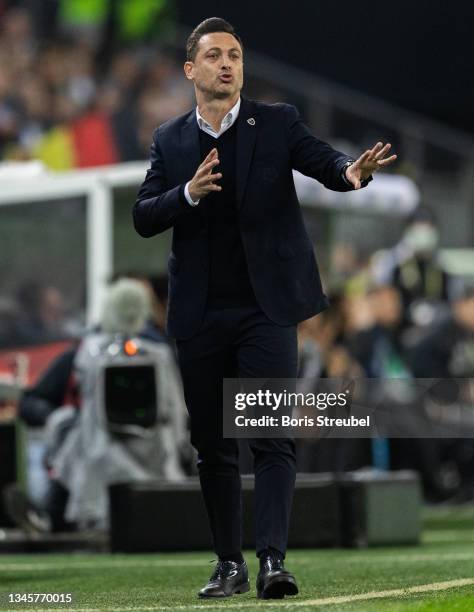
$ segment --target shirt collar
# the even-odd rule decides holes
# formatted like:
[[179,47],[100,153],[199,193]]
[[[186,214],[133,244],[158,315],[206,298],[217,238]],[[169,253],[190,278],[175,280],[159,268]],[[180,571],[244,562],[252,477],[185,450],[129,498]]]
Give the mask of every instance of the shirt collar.
[[[225,116],[222,121],[219,132],[225,127],[229,127],[234,123],[238,116],[240,108],[241,102],[240,96],[236,103]],[[199,112],[198,106],[196,109],[196,116],[198,124],[201,129],[204,127],[213,131],[214,131],[212,127],[202,116]]]

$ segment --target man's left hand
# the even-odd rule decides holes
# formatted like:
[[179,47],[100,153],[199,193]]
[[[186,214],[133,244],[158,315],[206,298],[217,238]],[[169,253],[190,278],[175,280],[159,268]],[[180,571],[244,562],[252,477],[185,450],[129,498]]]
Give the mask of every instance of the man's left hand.
[[382,142],[378,142],[373,148],[368,150],[364,153],[351,165],[346,170],[346,179],[352,184],[356,190],[361,188],[361,182],[380,169],[385,167],[394,162],[398,156],[394,154],[389,157],[385,157],[392,145],[388,143],[384,146]]

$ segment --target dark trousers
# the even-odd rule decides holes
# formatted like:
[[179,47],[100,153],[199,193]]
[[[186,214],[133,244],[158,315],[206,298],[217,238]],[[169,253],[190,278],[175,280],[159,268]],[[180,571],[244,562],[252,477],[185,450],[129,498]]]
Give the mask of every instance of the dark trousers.
[[[201,487],[209,519],[215,550],[218,556],[235,554],[241,551],[241,488],[237,440],[222,438],[222,378],[297,378],[297,348],[296,325],[280,327],[269,320],[257,306],[226,308],[208,308],[200,331],[190,339],[177,341],[178,357],[183,380],[185,398],[191,422],[191,442],[198,452],[198,467]],[[256,545],[257,554],[265,548],[274,547],[285,555],[296,471],[295,448],[294,440],[289,438],[273,439],[249,439],[249,445],[254,457],[255,485]]]

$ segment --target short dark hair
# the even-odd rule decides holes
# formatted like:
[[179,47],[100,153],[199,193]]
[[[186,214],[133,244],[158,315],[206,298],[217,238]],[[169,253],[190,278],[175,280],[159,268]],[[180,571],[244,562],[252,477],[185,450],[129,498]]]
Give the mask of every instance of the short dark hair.
[[239,35],[235,31],[232,25],[222,18],[215,17],[211,17],[200,23],[193,31],[188,38],[186,46],[187,61],[194,61],[197,53],[198,44],[202,36],[210,33],[221,32],[225,32],[231,34],[239,43],[242,49],[243,49],[242,41]]

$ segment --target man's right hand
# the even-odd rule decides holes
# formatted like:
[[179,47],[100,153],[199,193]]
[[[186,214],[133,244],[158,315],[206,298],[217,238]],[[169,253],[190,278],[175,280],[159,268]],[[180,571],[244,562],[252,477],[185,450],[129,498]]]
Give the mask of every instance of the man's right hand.
[[217,149],[214,147],[200,165],[191,181],[189,182],[188,191],[191,198],[194,202],[204,197],[212,191],[221,191],[222,187],[213,183],[216,180],[222,178],[222,174],[220,173],[212,174],[212,170],[219,162]]

